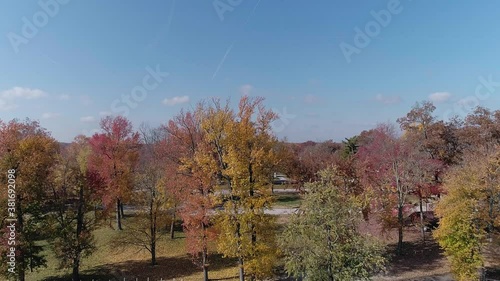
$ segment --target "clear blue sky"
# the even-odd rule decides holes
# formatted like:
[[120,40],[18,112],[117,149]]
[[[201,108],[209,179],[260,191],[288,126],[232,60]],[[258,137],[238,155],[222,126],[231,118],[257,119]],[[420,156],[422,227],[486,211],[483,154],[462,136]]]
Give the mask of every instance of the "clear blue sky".
[[[276,110],[284,118],[275,124],[277,134],[292,141],[342,139],[403,115],[418,101],[431,99],[436,101],[438,118],[467,113],[470,107],[479,104],[494,109],[500,109],[500,1],[399,1],[353,1],[215,0],[202,1],[186,0],[136,1],[60,0],[40,0],[48,5],[47,11],[35,1],[0,1],[0,120],[29,117],[38,120],[60,141],[71,141],[78,133],[91,134],[98,126],[98,121],[103,115],[124,113],[122,97],[142,87],[145,78],[149,89],[144,99],[127,108],[128,117],[138,126],[143,120],[153,125],[164,123],[183,108],[193,107],[200,100],[212,97],[231,98],[234,104],[243,93],[265,97],[267,106]],[[355,44],[356,29],[372,28],[368,44]],[[170,73],[157,82],[150,76],[147,67]],[[340,46],[343,42],[357,49],[347,60]],[[373,12],[390,16],[377,23]],[[480,78],[494,81],[483,87]]]

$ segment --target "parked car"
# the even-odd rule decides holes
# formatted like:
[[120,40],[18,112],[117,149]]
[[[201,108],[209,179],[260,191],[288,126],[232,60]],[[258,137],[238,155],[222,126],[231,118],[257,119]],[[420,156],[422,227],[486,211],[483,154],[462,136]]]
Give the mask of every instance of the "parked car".
[[280,185],[287,184],[291,183],[291,180],[289,178],[282,176],[276,176],[278,177],[274,177],[272,181],[272,184],[276,185]]

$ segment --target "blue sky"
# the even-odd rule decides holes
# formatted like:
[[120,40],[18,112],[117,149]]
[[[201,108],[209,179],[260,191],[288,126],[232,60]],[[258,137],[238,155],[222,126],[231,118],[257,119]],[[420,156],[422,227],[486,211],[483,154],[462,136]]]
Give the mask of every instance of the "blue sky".
[[[143,120],[155,126],[166,122],[183,108],[193,107],[198,101],[212,97],[230,98],[234,104],[242,94],[265,97],[267,106],[278,112],[282,118],[275,123],[276,134],[292,141],[343,139],[375,126],[379,122],[393,121],[407,113],[416,101],[433,100],[438,108],[436,114],[438,118],[465,114],[478,104],[494,109],[500,109],[499,1],[413,1],[409,0],[357,1],[210,0],[114,1],[42,0],[38,1],[0,1],[0,120],[35,118],[59,140],[70,141],[78,134],[92,134],[98,127],[98,121],[103,115],[125,113],[137,127]],[[125,102],[122,97],[131,95],[133,91],[138,98]],[[346,56],[341,45],[357,51]]]

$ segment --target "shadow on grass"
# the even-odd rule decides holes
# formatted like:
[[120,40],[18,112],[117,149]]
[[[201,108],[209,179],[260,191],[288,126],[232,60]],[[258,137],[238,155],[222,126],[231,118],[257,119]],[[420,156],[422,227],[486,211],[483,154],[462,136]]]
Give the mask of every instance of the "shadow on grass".
[[443,251],[434,240],[424,241],[405,242],[403,245],[403,250],[401,255],[397,255],[397,244],[392,244],[388,246],[388,253],[390,257],[388,270],[391,275],[398,275],[417,270],[431,271],[436,269],[442,267],[442,263],[440,262],[444,257]]
[[[130,261],[119,263],[109,264],[97,267],[91,270],[81,272],[81,281],[115,281],[130,280],[147,280],[148,277],[151,281],[163,279],[164,281],[183,278],[198,273],[201,275],[201,268],[193,264],[192,259],[188,256],[182,256],[178,257],[162,257],[157,259],[157,265],[151,266],[149,261]],[[208,258],[210,263],[209,270],[209,276],[211,270],[217,271],[235,265],[236,261],[232,259],[225,259],[220,255],[212,255]],[[60,277],[50,277],[41,281],[64,281],[71,280],[71,275]],[[210,279],[213,280],[225,280],[223,279]],[[227,278],[231,279],[238,276]]]
[[494,268],[489,267],[485,268],[485,277],[488,279],[496,280],[500,280],[500,268]]
[[302,199],[301,198],[299,195],[279,195],[275,197],[277,202],[285,203],[292,202],[296,202]]
[[[81,274],[80,276],[80,280],[83,281],[102,281],[119,280],[110,275],[102,274]],[[69,274],[68,276],[58,277],[49,277],[42,280],[43,281],[67,281],[72,280],[71,276]]]

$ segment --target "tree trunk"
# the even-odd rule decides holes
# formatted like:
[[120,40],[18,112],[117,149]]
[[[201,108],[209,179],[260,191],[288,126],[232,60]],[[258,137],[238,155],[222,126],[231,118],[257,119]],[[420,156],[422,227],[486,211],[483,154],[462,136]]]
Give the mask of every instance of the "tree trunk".
[[238,260],[239,268],[239,279],[240,281],[244,281],[244,267],[243,258],[240,257]]
[[[252,253],[255,254],[256,252],[256,250],[257,236],[255,228],[255,226],[252,222],[251,229],[251,241]],[[254,281],[256,277],[255,278],[255,273],[252,273],[249,280]]]
[[203,281],[209,281],[208,274],[207,256],[207,251],[206,247],[205,247],[202,252],[202,258],[203,276]]
[[[244,262],[241,251],[241,233],[240,231],[241,227],[239,222],[236,222],[236,230],[237,244],[238,252],[239,258],[238,256],[239,274],[239,279],[240,281],[244,281],[244,274],[245,276],[244,269]],[[237,211],[237,210],[234,210],[236,215]],[[235,207],[236,209],[236,205],[234,205]]]
[[124,230],[122,229],[121,218],[121,214],[120,207],[121,203],[119,198],[117,198],[116,207],[116,218],[117,230]]
[[156,257],[156,241],[152,241],[151,246],[151,265],[154,266],[157,264]]
[[487,237],[491,243],[492,235],[492,234],[494,230],[495,219],[494,215],[495,201],[494,194],[491,193],[491,190],[490,193],[488,196],[489,210],[488,211],[489,217],[487,225],[487,229],[488,229],[487,233]]
[[150,211],[150,235],[151,239],[150,243],[151,253],[151,264],[152,266],[156,265],[156,233],[157,225],[156,214],[154,211],[154,204],[153,200],[153,196],[150,201],[150,207],[149,205]]
[[[23,211],[21,206],[22,198],[18,195],[16,196],[17,200],[16,204],[17,212],[17,221],[18,223],[16,231],[18,231],[19,234],[23,233],[24,224],[23,215]],[[23,249],[19,249],[19,255],[18,266],[16,263],[16,268],[19,268],[18,272],[19,272],[18,276],[20,281],[25,281],[25,262],[24,253]]]
[[403,246],[403,227],[404,223],[403,216],[403,206],[398,206],[398,242],[397,251],[398,255],[402,254]]
[[124,207],[122,202],[120,202],[120,207],[121,217],[124,218],[125,218],[124,211]]
[[[252,254],[255,255],[256,253],[256,249],[257,236],[255,228],[255,224],[251,223],[251,244]],[[248,169],[249,173],[249,181],[251,185],[250,188],[249,192],[250,198],[254,198],[254,190],[253,183],[254,185],[253,172],[253,166],[250,162]],[[254,281],[255,279],[255,273],[252,273],[249,280]],[[253,202],[250,207],[250,210],[252,214],[254,213],[254,209]]]
[[420,223],[421,229],[422,241],[425,241],[425,226],[424,222],[423,205],[423,199],[421,195],[419,198],[420,217]]
[[174,239],[175,237],[175,226],[176,214],[175,209],[174,207],[174,211],[172,215],[172,219],[170,227],[170,239]]
[[24,254],[22,250],[20,251],[19,252],[19,265],[20,263],[19,270],[19,280],[21,281],[25,281],[25,277],[24,260]]
[[79,267],[80,263],[79,258],[75,258],[73,262],[72,271],[72,281],[80,281],[79,271]]
[[[84,195],[84,190],[83,186],[80,186],[79,194],[79,198],[77,214],[77,218],[76,237],[80,237],[80,236],[83,231],[84,223],[84,218],[85,214],[84,209],[83,210],[85,200]],[[76,255],[73,260],[72,273],[72,280],[75,281],[80,281],[79,271],[80,261],[81,248],[79,244],[78,246]]]

